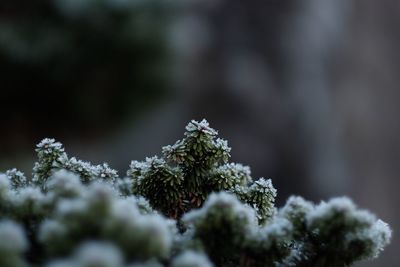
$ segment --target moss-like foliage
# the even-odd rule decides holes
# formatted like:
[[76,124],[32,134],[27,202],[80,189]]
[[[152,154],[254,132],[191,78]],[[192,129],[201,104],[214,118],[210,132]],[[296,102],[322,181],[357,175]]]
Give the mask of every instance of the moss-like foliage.
[[132,161],[126,177],[121,177],[106,164],[94,165],[68,156],[61,144],[52,139],[45,139],[37,145],[38,160],[34,165],[32,178],[28,178],[18,170],[12,169],[0,175],[0,266],[15,267],[166,267],[262,267],[277,266],[340,267],[349,266],[357,261],[376,257],[390,241],[391,231],[388,225],[367,211],[358,209],[348,198],[336,198],[316,205],[299,197],[290,197],[285,206],[279,209],[274,206],[276,191],[269,179],[251,177],[250,168],[237,163],[229,163],[230,149],[225,141],[217,137],[217,132],[204,120],[200,122],[192,121],[187,125],[184,139],[162,149],[162,156],[147,158],[144,162]]

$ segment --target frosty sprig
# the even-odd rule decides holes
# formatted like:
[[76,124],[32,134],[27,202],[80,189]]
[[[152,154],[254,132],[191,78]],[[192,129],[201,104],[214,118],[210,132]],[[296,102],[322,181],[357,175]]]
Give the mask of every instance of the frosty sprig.
[[260,223],[261,224],[265,223],[269,218],[273,217],[275,210],[274,203],[277,193],[276,189],[272,186],[272,181],[269,179],[260,178],[260,179],[250,184],[248,187],[244,186],[235,186],[231,191],[235,193],[241,200],[247,203],[253,207],[257,212],[257,217]]
[[20,171],[15,168],[12,169],[7,171],[6,171],[5,175],[7,176],[11,183],[12,187],[16,189],[20,188],[25,187],[29,184],[29,182],[24,173]]
[[44,186],[47,180],[52,174],[56,170],[64,169],[74,173],[79,174],[80,179],[84,182],[88,182],[99,178],[106,181],[115,182],[118,176],[116,170],[110,168],[106,162],[100,165],[93,165],[89,162],[79,160],[74,157],[69,158],[66,153],[61,143],[55,141],[55,139],[45,138],[37,146],[36,151],[38,156],[38,160],[33,167],[33,182]]
[[147,158],[145,162],[141,162],[133,161],[130,166],[130,170],[128,171],[128,175],[135,178],[132,181],[132,192],[135,194],[139,194],[145,196],[145,197],[152,196],[149,200],[152,206],[156,207],[165,214],[167,214],[171,217],[175,217],[181,204],[180,202],[183,196],[183,174],[179,168],[169,166],[164,160],[156,157]]
[[133,161],[127,175],[132,178],[133,193],[147,197],[154,207],[170,217],[179,218],[186,212],[194,208],[201,207],[204,201],[210,193],[226,190],[234,192],[244,201],[250,204],[258,210],[258,215],[261,223],[265,221],[271,216],[276,192],[270,180],[261,179],[253,183],[249,167],[233,163],[227,163],[231,150],[226,141],[217,137],[218,132],[209,126],[209,124],[205,119],[199,122],[193,120],[186,127],[185,137],[174,144],[162,148],[163,158],[147,158],[145,162]]
[[51,175],[51,172],[56,165],[57,162],[67,158],[67,156],[61,143],[55,141],[55,139],[45,138],[38,144],[36,150],[38,158],[38,162],[36,162],[33,168],[33,180],[36,184],[45,182],[47,178]]
[[366,211],[357,209],[350,199],[346,198],[336,198],[327,203],[323,202],[312,211],[308,215],[306,219],[307,229],[310,234],[310,241],[315,246],[311,258],[314,258],[315,265],[332,266],[346,266],[358,260],[372,258],[376,257],[379,253],[388,243],[390,239],[391,233],[387,225],[381,221],[376,219],[374,215]]
[[38,161],[34,164],[32,180],[15,168],[0,174],[0,266],[15,267],[287,267],[347,267],[360,260],[373,259],[390,243],[391,231],[388,225],[366,210],[359,209],[349,198],[335,198],[317,205],[296,196],[290,197],[282,208],[278,209],[274,204],[277,192],[270,179],[252,179],[250,168],[236,163],[228,163],[230,149],[225,141],[217,137],[217,132],[204,120],[189,122],[184,137],[174,145],[163,147],[163,156],[148,157],[144,162],[132,161],[126,177],[121,177],[107,164],[95,165],[67,156],[62,145],[53,139],[45,139],[37,145]]

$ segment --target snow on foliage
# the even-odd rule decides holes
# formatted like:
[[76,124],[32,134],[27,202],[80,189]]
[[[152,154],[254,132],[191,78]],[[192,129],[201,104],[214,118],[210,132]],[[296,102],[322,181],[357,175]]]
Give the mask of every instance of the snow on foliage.
[[172,263],[172,267],[213,267],[213,265],[205,254],[192,251],[189,250],[179,255],[174,259]]
[[28,243],[24,229],[16,223],[10,220],[4,220],[0,219],[0,266],[8,266],[12,267],[17,266],[22,266],[23,262],[22,255],[26,251],[28,247]]
[[236,163],[229,163],[230,151],[226,141],[217,137],[218,132],[210,127],[207,121],[192,121],[187,125],[184,137],[173,145],[163,147],[161,156],[147,157],[144,162],[132,161],[125,177],[119,177],[117,172],[106,164],[94,165],[67,155],[61,143],[47,137],[37,145],[38,161],[34,164],[32,180],[14,168],[0,175],[0,266],[15,267],[167,267],[251,267],[288,266],[333,267],[348,266],[359,260],[375,258],[390,243],[391,231],[388,225],[367,211],[359,209],[349,198],[335,198],[317,205],[298,197],[290,197],[282,208],[278,209],[274,205],[277,192],[270,179],[253,178],[249,167]]

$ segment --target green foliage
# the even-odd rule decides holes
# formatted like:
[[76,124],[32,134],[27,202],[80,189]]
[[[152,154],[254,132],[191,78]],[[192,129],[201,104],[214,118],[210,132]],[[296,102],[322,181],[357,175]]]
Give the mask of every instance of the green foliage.
[[[167,216],[174,218],[179,218],[186,212],[194,208],[199,208],[210,193],[221,191],[230,191],[237,195],[240,199],[259,211],[258,214],[260,223],[265,222],[274,212],[273,204],[277,192],[273,187],[271,181],[262,178],[254,182],[251,176],[249,167],[239,164],[227,163],[231,150],[226,141],[217,137],[218,132],[210,127],[206,120],[200,122],[191,121],[186,127],[185,137],[173,145],[165,146],[162,150],[164,159],[149,158],[144,162],[133,161],[127,175],[133,179],[133,194],[144,195],[156,209],[161,211]],[[158,183],[165,185],[160,187]]]
[[156,157],[151,158],[147,158],[144,163],[133,161],[128,172],[128,176],[134,177],[132,185],[132,193],[139,194],[145,196],[153,196],[149,200],[152,206],[157,208],[167,214],[172,214],[181,204],[180,202],[183,196],[183,175],[179,168],[168,166],[164,160]]
[[84,183],[95,180],[99,178],[103,180],[114,181],[118,176],[117,171],[110,168],[106,162],[100,165],[92,165],[91,163],[78,160],[74,157],[68,158],[67,154],[65,153],[61,143],[57,142],[53,139],[45,138],[37,146],[36,151],[38,155],[38,162],[36,162],[33,168],[33,183],[45,186],[48,179],[54,170],[64,169],[72,172],[78,174]]
[[291,266],[310,267],[346,267],[357,261],[376,257],[390,241],[391,231],[388,225],[367,211],[358,209],[348,198],[337,198],[315,205],[299,197],[290,197],[285,206],[279,209],[274,206],[276,191],[271,181],[263,178],[253,179],[249,168],[240,164],[228,163],[230,149],[224,140],[217,138],[217,132],[205,120],[189,122],[183,139],[172,145],[163,148],[163,157],[151,157],[142,162],[132,161],[126,177],[121,177],[106,164],[94,165],[68,156],[61,144],[52,139],[45,139],[37,145],[38,160],[33,167],[33,178],[29,179],[15,168],[0,175],[0,266],[15,267],[226,267],[287,267]]
[[184,218],[185,223],[194,229],[193,238],[200,240],[208,254],[217,266],[220,266],[226,262],[238,262],[245,245],[248,237],[251,232],[251,226],[254,226],[255,218],[252,210],[243,205],[232,195],[223,193],[219,194],[211,194],[202,209],[193,211],[187,214]]

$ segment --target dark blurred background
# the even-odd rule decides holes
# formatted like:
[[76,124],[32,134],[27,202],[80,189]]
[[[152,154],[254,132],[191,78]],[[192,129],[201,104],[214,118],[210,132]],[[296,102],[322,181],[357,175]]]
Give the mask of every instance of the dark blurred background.
[[400,83],[400,2],[395,0],[378,1],[368,0],[142,0],[1,0],[0,5],[0,115],[2,128],[0,132],[0,167],[2,172],[15,166],[29,174],[34,160],[34,145],[45,137],[53,137],[65,144],[68,153],[93,163],[108,162],[123,175],[132,159],[138,160],[160,153],[161,146],[173,143],[182,136],[186,124],[189,120],[206,118],[232,146],[232,160],[251,165],[254,177],[271,177],[279,192],[278,205],[282,205],[289,194],[297,194],[316,201],[334,196],[349,195],[361,207],[370,209],[394,228],[393,244],[374,262],[362,262],[357,266],[400,266],[400,260],[396,253],[399,243],[400,212],[398,206],[400,200],[398,176],[400,163],[400,92],[397,88]]

